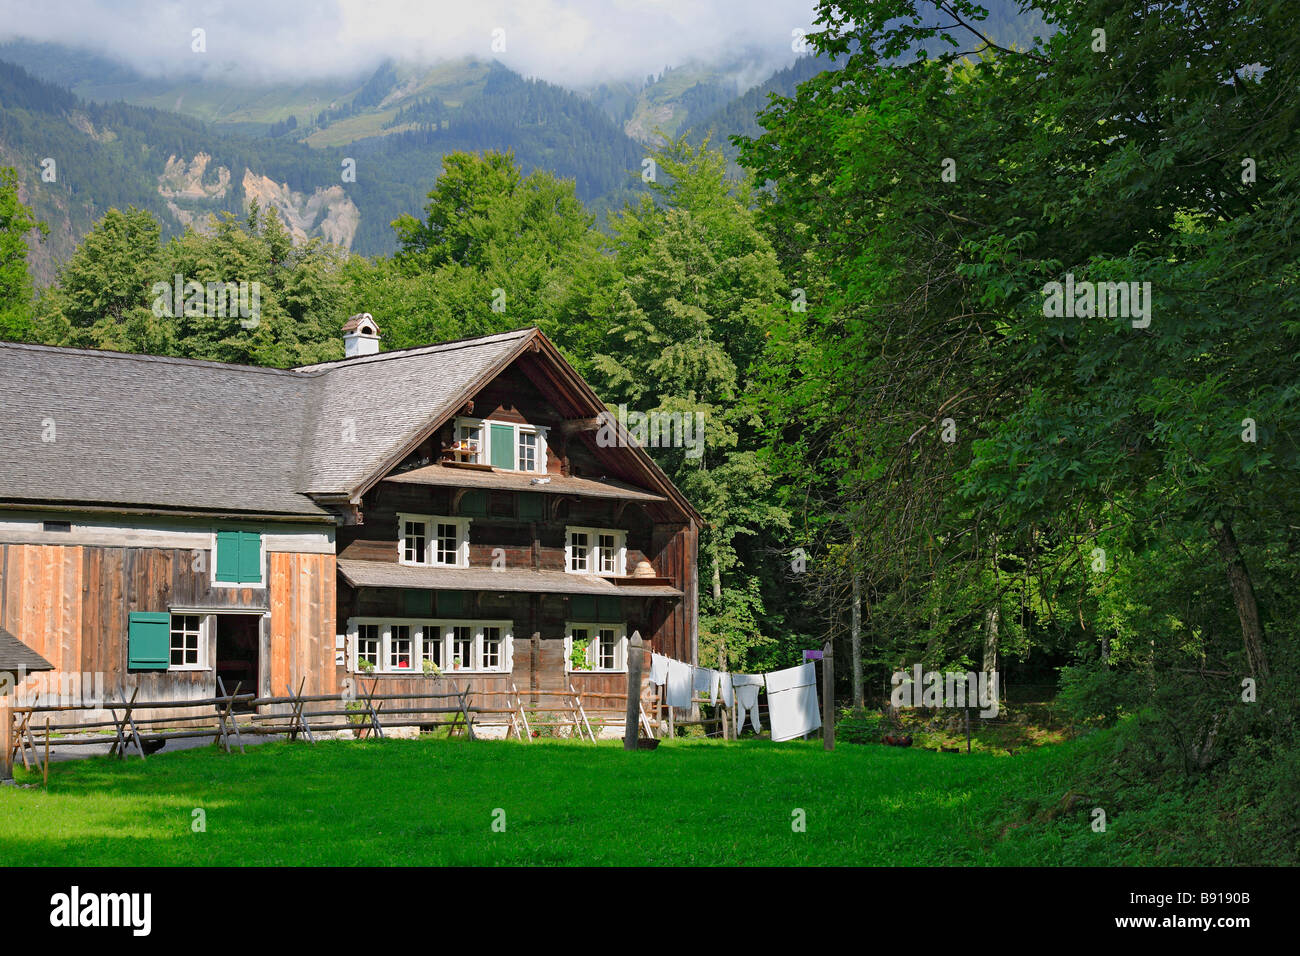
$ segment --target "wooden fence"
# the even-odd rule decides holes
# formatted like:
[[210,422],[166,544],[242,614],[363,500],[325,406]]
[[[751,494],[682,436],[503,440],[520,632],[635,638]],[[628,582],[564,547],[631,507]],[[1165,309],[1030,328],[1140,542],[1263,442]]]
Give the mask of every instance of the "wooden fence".
[[[385,728],[448,728],[449,735],[476,738],[475,726],[504,728],[504,735],[528,742],[545,733],[595,741],[599,730],[615,725],[625,728],[631,718],[648,738],[674,736],[678,727],[702,726],[708,735],[735,739],[736,711],[706,698],[693,698],[691,709],[679,716],[663,704],[663,689],[629,707],[628,694],[577,690],[571,681],[563,689],[522,693],[512,684],[504,706],[486,706],[475,703],[473,682],[439,693],[376,693],[377,680],[357,694],[306,695],[287,686],[285,696],[261,697],[236,687],[229,693],[219,679],[217,696],[183,701],[139,701],[137,688],[128,699],[98,704],[34,706],[0,706],[0,781],[12,777],[12,765],[20,759],[26,769],[40,768],[47,780],[50,749],[110,745],[109,753],[123,758],[133,751],[143,759],[172,740],[211,737],[227,752],[243,751],[245,739],[278,736],[315,743],[317,734],[350,732],[359,739],[385,737]],[[108,719],[59,722],[60,713],[107,713]],[[86,730],[109,730],[111,734],[85,735]],[[166,716],[136,717],[143,712],[170,714]],[[484,701],[501,697],[496,689]],[[700,705],[709,707],[711,715],[705,717]]]
[[[542,726],[567,728],[567,737],[595,741],[597,728],[622,723],[626,695],[579,691],[571,684],[564,690],[522,694],[512,685],[506,708],[477,705],[472,681],[441,693],[376,693],[377,681],[355,694],[306,695],[287,686],[284,696],[261,697],[236,687],[229,693],[219,680],[217,696],[187,701],[140,701],[138,690],[118,701],[80,705],[19,706],[0,709],[0,780],[10,777],[12,766],[20,760],[26,770],[39,769],[47,779],[50,749],[109,745],[109,754],[124,757],[133,752],[143,759],[172,740],[212,737],[226,752],[243,751],[245,740],[275,736],[315,743],[318,734],[350,732],[360,739],[385,737],[385,729],[447,727],[450,736],[477,737],[475,728],[504,727],[504,735],[528,742],[540,735]],[[669,725],[650,716],[643,700],[640,717],[647,734],[663,733]],[[107,714],[104,720],[59,720],[70,712]],[[141,712],[163,713],[169,716],[137,717]],[[525,702],[536,696],[544,698],[537,704]],[[109,733],[86,734],[99,729]]]

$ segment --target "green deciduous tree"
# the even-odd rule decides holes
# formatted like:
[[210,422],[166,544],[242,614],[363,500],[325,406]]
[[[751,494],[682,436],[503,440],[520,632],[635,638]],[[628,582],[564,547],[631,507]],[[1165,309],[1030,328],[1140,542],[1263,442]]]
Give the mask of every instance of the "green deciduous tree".
[[17,174],[13,168],[0,168],[0,340],[23,341],[31,337],[33,330],[30,312],[32,304],[33,289],[27,267],[28,236],[35,229],[42,237],[49,231],[45,225],[34,220],[30,211],[19,199]]
[[[1260,593],[1278,594],[1277,583],[1259,581],[1270,555],[1295,537],[1300,406],[1295,403],[1296,299],[1297,45],[1280,3],[1095,1],[1027,3],[1055,32],[1032,48],[1013,51],[987,42],[974,2],[821,3],[814,44],[844,67],[808,81],[764,115],[765,134],[742,146],[742,161],[775,186],[764,216],[786,268],[809,287],[811,307],[774,334],[768,398],[799,424],[772,433],[777,460],[818,505],[807,523],[828,546],[857,542],[826,594],[845,594],[849,567],[867,566],[876,629],[890,606],[902,607],[897,629],[881,640],[916,646],[917,625],[936,605],[952,623],[946,648],[924,640],[919,649],[954,655],[973,650],[982,605],[1005,608],[1043,643],[1069,633],[1095,646],[1105,628],[1090,577],[1075,572],[1093,547],[1167,571],[1187,565],[1152,557],[1188,545],[1218,566],[1217,591],[1196,574],[1179,591],[1201,600],[1159,609],[1155,638],[1167,649],[1211,648],[1196,637],[1235,624],[1239,651],[1221,660],[1236,675],[1268,675],[1269,623],[1286,620],[1284,607],[1261,605]],[[1044,291],[1067,278],[1076,283],[1120,283],[1150,298],[1120,315],[1049,308]],[[1039,582],[1010,592],[1002,579],[1015,567]],[[1074,624],[1058,611],[1062,598],[1075,606]]]

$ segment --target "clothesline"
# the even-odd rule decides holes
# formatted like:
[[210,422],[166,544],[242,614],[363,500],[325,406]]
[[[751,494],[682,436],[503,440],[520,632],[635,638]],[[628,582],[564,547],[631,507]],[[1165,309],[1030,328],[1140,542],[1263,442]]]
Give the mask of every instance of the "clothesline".
[[815,665],[811,662],[761,674],[733,673],[692,665],[661,654],[652,653],[649,680],[651,684],[664,687],[664,702],[667,707],[689,708],[696,693],[703,693],[727,707],[736,707],[738,716],[737,735],[743,730],[747,715],[756,733],[760,731],[758,696],[760,689],[767,687],[769,716],[773,741],[784,741],[800,737],[821,727],[820,708],[817,695]]

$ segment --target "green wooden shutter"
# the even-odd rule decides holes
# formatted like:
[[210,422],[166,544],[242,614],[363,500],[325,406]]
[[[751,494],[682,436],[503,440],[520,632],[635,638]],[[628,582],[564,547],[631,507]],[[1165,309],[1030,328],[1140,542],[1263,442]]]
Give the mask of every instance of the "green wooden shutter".
[[487,516],[487,491],[480,489],[468,491],[462,496],[459,511],[461,515],[483,517]]
[[262,580],[262,537],[260,533],[254,532],[240,532],[239,569],[238,582],[243,583],[261,584]]
[[604,622],[612,622],[621,620],[622,608],[622,603],[620,598],[616,596],[599,596],[598,601],[598,620]]
[[588,595],[574,595],[571,600],[571,616],[574,621],[593,621],[596,617],[596,600],[594,596]]
[[493,467],[513,470],[515,466],[515,430],[513,426],[493,424],[491,428],[491,438],[490,442],[491,458],[490,462]]
[[128,645],[128,668],[132,670],[168,670],[170,656],[170,614],[163,612],[132,612],[129,616]]
[[223,583],[238,583],[240,579],[241,566],[240,557],[241,533],[234,531],[217,531],[216,580]]
[[439,616],[459,616],[463,614],[463,593],[459,591],[438,591],[437,596],[437,607]]
[[542,495],[535,493],[519,493],[517,497],[518,516],[522,520],[541,520],[543,516],[543,504]]
[[408,589],[403,592],[404,608],[405,616],[412,617],[430,616],[432,612],[433,591]]

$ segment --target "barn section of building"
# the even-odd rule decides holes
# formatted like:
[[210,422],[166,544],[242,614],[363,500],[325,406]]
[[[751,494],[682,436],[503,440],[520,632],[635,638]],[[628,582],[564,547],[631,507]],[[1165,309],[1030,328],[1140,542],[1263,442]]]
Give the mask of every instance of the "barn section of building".
[[[305,693],[336,693],[349,675],[378,676],[386,692],[428,685],[427,659],[495,696],[512,686],[535,695],[569,681],[612,693],[626,690],[624,642],[637,629],[655,649],[690,662],[696,660],[698,514],[634,441],[606,447],[596,440],[602,403],[540,331],[530,329],[403,351],[377,353],[377,329],[367,315],[349,322],[348,359],[300,369],[278,370],[160,357],[0,343],[0,625],[58,670],[101,674],[108,698],[201,699],[215,694],[217,678],[270,697],[305,682]],[[451,562],[438,533],[454,526],[463,537]],[[595,661],[573,657],[577,636],[596,645]],[[477,461],[453,450],[478,434]]]

